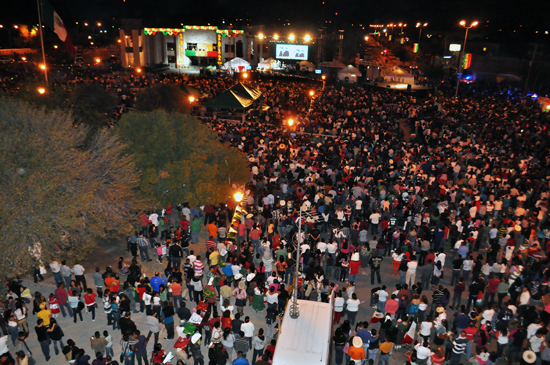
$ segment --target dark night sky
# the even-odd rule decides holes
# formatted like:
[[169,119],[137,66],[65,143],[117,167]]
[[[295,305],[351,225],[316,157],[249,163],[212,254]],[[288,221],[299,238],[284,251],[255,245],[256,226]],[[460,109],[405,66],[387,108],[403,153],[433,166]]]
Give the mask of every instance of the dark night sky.
[[[329,20],[335,29],[345,27],[353,23],[360,24],[385,23],[404,21],[409,23],[409,27],[418,21],[427,21],[433,30],[450,30],[457,27],[458,21],[464,18],[490,22],[491,26],[514,29],[521,24],[525,27],[544,31],[550,29],[550,0],[531,1],[491,0],[465,0],[461,1],[437,0],[397,0],[389,1],[357,0],[326,0],[323,6],[323,0],[281,0],[275,1],[241,0],[202,0],[195,1],[179,0],[99,0],[49,0],[70,28],[75,21],[99,21],[106,22],[110,19],[115,18],[112,25],[118,26],[120,18],[127,17],[143,18],[150,26],[174,26],[179,23],[192,24],[203,24],[210,23],[220,25],[222,18],[234,20],[236,18],[251,19],[250,24],[281,25],[283,20],[288,20],[292,26],[306,26],[315,30],[320,23]],[[14,1],[0,0],[0,24],[14,24],[37,23],[36,0],[20,0]]]

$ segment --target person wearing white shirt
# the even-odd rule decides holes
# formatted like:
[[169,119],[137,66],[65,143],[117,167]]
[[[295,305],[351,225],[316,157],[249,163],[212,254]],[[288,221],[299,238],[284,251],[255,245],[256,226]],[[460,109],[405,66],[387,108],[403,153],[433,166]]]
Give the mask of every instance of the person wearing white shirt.
[[252,346],[252,339],[254,335],[255,328],[253,324],[248,316],[246,316],[245,319],[244,323],[242,323],[241,327],[241,331],[244,332],[245,338],[249,339],[249,344],[251,348]]
[[418,265],[418,261],[417,263],[416,258],[414,255],[411,257],[411,261],[407,263],[407,268],[405,283],[407,283],[410,288],[411,286],[415,284],[415,280],[416,272]]
[[334,301],[334,324],[339,324],[343,310],[344,310],[345,300],[342,296],[341,290],[336,293],[336,297]]
[[417,359],[421,361],[418,363],[426,363],[428,358],[432,355],[432,353],[429,347],[428,341],[424,339],[423,343],[418,343],[415,347],[417,355]]
[[80,283],[85,293],[86,290],[87,292],[87,285],[86,280],[84,275],[85,271],[85,269],[82,265],[78,264],[77,264],[75,265],[74,265],[71,271],[74,273],[76,283],[78,284]]
[[56,284],[56,287],[59,283],[63,283],[63,278],[61,272],[61,267],[58,261],[56,260],[55,260],[50,263],[50,267]]

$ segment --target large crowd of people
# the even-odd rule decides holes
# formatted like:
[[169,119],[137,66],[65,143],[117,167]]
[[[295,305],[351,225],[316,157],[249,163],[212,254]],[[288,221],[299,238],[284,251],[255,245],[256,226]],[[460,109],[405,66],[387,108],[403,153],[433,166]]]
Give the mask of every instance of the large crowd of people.
[[[296,285],[299,298],[332,303],[334,309],[332,342],[335,365],[386,364],[398,362],[409,365],[477,363],[483,365],[501,362],[542,365],[550,362],[549,330],[550,300],[548,293],[550,233],[547,218],[549,188],[548,161],[549,156],[548,117],[534,102],[502,87],[471,88],[457,100],[443,86],[427,98],[377,89],[347,88],[328,85],[310,95],[311,85],[305,83],[266,81],[256,85],[264,94],[262,114],[244,124],[212,117],[202,120],[220,135],[221,140],[246,154],[251,164],[250,180],[242,189],[245,195],[239,206],[247,211],[235,221],[236,202],[210,202],[202,207],[191,207],[185,201],[142,215],[142,226],[127,240],[131,260],[121,257],[118,268],[97,269],[92,275],[94,287],[88,288],[83,266],[54,262],[50,265],[57,287],[54,293],[33,293],[32,312],[38,317],[34,332],[27,326],[28,311],[19,283],[10,283],[2,329],[18,352],[16,361],[4,350],[0,364],[11,364],[31,358],[25,339],[36,334],[46,361],[50,359],[50,346],[78,365],[152,362],[159,363],[172,347],[177,364],[267,364],[273,361],[280,322]],[[94,322],[96,311],[107,314],[109,331],[95,333],[91,341],[93,352],[90,356],[72,340],[63,341],[61,314],[65,318],[65,309],[76,324],[86,312]],[[231,80],[173,78],[161,82],[183,82],[214,95],[231,85]],[[148,327],[138,329],[131,316],[139,311],[146,314]],[[158,270],[147,277],[143,268],[156,259]],[[112,352],[114,342],[121,343],[121,357]],[[294,279],[294,266],[298,264],[301,276]],[[205,247],[198,245],[200,237],[207,238]],[[96,81],[113,85],[110,78]],[[291,117],[296,122],[291,126],[285,123]],[[253,322],[260,312],[261,323]],[[42,279],[38,269],[34,280]]]

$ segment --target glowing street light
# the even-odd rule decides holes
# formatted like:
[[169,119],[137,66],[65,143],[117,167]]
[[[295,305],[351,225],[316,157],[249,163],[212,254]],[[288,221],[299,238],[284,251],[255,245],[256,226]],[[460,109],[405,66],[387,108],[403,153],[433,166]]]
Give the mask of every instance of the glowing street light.
[[248,73],[244,73],[243,76],[244,78],[248,78]]
[[57,49],[59,47],[56,45],[54,45],[54,49]]
[[242,200],[244,196],[245,195],[241,192],[235,192],[233,196],[235,201],[238,203],[240,203]]
[[456,99],[458,96],[458,92],[460,81],[460,79],[459,74],[461,70],[462,62],[461,63],[464,53],[465,55],[465,50],[467,39],[469,29],[470,29],[478,25],[478,21],[474,21],[468,26],[467,27],[466,22],[467,21],[463,20],[458,23],[466,29],[465,33],[464,44],[463,44],[461,56],[458,61],[459,63],[457,69],[457,84],[456,88],[455,97]]
[[365,36],[365,41],[368,41],[369,39],[369,37],[367,36]]
[[290,41],[294,41],[295,39],[295,38],[294,34],[290,34],[289,39]]
[[195,101],[195,97],[193,96],[189,96],[188,99],[190,103],[193,103]]
[[264,39],[264,37],[263,33],[260,33],[258,36],[259,39],[262,40]]
[[97,22],[97,26],[100,27],[101,27],[102,23],[101,25],[101,22]]
[[309,92],[310,96],[312,96],[313,98],[314,94],[314,91],[313,90]]
[[136,69],[137,73],[141,73],[142,71],[142,69],[140,68],[138,68]]
[[44,89],[46,88],[41,87],[40,86],[37,90],[39,94],[44,94],[46,90]]
[[96,58],[95,61],[95,62],[99,64],[101,61],[101,59],[100,58]]
[[294,120],[293,119],[289,119],[287,123],[288,123],[289,126],[292,126],[294,124]]
[[46,65],[44,64],[40,64],[40,69],[45,70],[46,70]]
[[280,37],[276,34],[274,34],[273,38],[276,40],[280,39],[278,38]]
[[14,27],[13,25],[14,29],[18,29],[19,28],[18,25],[14,25]]
[[323,75],[321,76],[322,80],[325,80],[327,78],[325,77],[327,76]]
[[305,41],[305,42],[309,42],[311,39],[310,35],[306,34],[305,39],[304,37]]

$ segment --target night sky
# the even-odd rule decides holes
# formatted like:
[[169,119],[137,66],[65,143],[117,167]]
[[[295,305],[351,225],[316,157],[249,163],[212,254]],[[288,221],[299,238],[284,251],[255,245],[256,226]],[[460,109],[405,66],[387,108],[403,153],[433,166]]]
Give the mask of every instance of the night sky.
[[[492,27],[515,29],[522,25],[524,29],[550,30],[550,1],[544,0],[525,2],[506,0],[465,0],[461,1],[419,0],[395,0],[391,1],[355,0],[325,0],[324,5],[322,0],[281,0],[275,1],[241,0],[210,0],[204,1],[170,0],[100,0],[49,0],[69,27],[77,21],[101,21],[106,23],[110,20],[112,25],[117,26],[121,18],[142,18],[147,26],[175,26],[180,23],[200,25],[210,23],[222,26],[222,19],[226,19],[226,25],[230,22],[237,26],[265,24],[280,27],[285,22],[290,22],[292,26],[316,29],[322,24],[327,24],[335,29],[361,24],[378,24],[403,21],[409,23],[409,27],[413,26],[417,21],[428,22],[432,30],[453,30],[460,19],[485,21],[489,20]],[[0,0],[0,24],[26,24],[37,23],[36,0],[20,0],[14,1]],[[244,19],[241,22],[234,19]]]

